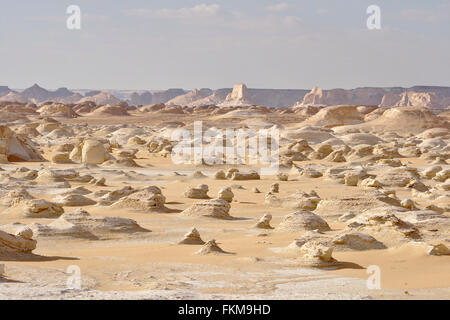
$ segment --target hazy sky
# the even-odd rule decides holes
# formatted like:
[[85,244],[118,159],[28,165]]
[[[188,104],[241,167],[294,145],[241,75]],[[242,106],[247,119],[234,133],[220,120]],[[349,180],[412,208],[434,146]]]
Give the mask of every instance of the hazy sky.
[[[61,87],[103,89],[164,89],[178,87],[188,89],[206,87],[214,88],[231,87],[234,83],[243,82],[253,88],[310,88],[316,85],[325,88],[350,88],[364,86],[450,85],[450,0],[435,1],[409,0],[347,0],[343,1],[329,0],[302,1],[236,0],[197,1],[183,0],[132,0],[122,1],[100,0],[10,0],[0,0],[0,85],[7,85],[13,88],[25,88],[36,82],[47,88]],[[66,29],[67,7],[74,4],[82,9],[82,30],[73,31]],[[368,30],[366,8],[373,3],[381,8],[381,30]]]

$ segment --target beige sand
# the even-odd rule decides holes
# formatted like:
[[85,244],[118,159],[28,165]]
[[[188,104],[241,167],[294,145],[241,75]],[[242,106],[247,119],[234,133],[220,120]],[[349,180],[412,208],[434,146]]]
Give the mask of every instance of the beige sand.
[[[105,176],[107,182],[105,187],[73,182],[72,187],[83,186],[91,191],[114,190],[125,186],[142,187],[158,184],[166,198],[166,206],[172,212],[162,213],[145,213],[99,206],[86,206],[82,208],[94,216],[122,217],[134,219],[151,233],[118,236],[112,234],[110,239],[96,240],[64,239],[39,239],[35,254],[41,256],[32,261],[6,261],[7,280],[0,280],[0,298],[122,298],[206,298],[331,299],[371,297],[385,299],[431,298],[450,299],[450,256],[430,256],[426,254],[426,245],[407,243],[383,250],[340,252],[336,251],[332,255],[341,262],[340,267],[322,270],[304,268],[299,262],[296,255],[283,251],[294,239],[303,236],[305,232],[279,232],[252,228],[264,214],[269,213],[274,217],[270,224],[276,228],[284,216],[296,210],[281,207],[271,208],[264,203],[265,196],[274,182],[280,183],[280,197],[288,196],[299,190],[307,192],[315,190],[322,199],[332,199],[343,195],[350,196],[360,192],[362,188],[346,186],[325,178],[308,178],[304,176],[289,176],[289,181],[280,181],[274,176],[263,176],[262,180],[246,181],[214,180],[212,175],[219,169],[227,170],[228,166],[213,167],[203,166],[173,165],[169,159],[140,150],[135,161],[141,168],[119,168],[125,172],[135,172],[145,175],[140,179],[120,179],[104,167],[90,170],[93,174]],[[221,188],[235,184],[244,187],[231,189],[235,196],[229,214],[237,219],[231,220],[181,216],[177,214],[200,200],[186,198],[182,195],[186,188],[206,184],[210,187],[208,193],[213,199]],[[198,229],[204,241],[215,239],[221,248],[233,255],[195,255],[202,246],[177,244],[193,226]],[[134,115],[127,117],[109,117],[108,124],[121,123],[147,125],[174,119],[169,115]],[[83,291],[67,291],[65,286],[68,275],[63,272],[72,264],[81,269]],[[366,286],[366,267],[377,264],[381,269],[381,290],[369,290]],[[78,168],[80,164],[51,164],[47,162],[8,163],[1,166],[9,170],[21,166],[38,169],[41,164],[55,168]],[[0,217],[0,225],[16,222],[27,224],[34,222],[48,224],[50,219],[27,219],[3,213]],[[105,118],[80,118],[62,121],[66,124],[86,123],[90,125],[104,124]],[[341,233],[347,224],[334,219],[326,219],[332,230],[326,233],[331,236]],[[270,120],[276,123],[300,122],[301,118],[288,115],[274,115]],[[419,167],[430,165],[422,158],[401,158],[402,162]],[[411,198],[411,189],[392,187],[400,199]],[[31,195],[50,201],[55,195],[30,189]],[[302,166],[309,164],[337,165],[324,160],[309,160],[297,163]],[[207,177],[194,180],[190,174],[200,169]],[[177,121],[191,122],[194,118],[177,114]],[[50,159],[52,148],[43,147],[44,157]],[[428,201],[418,201],[418,205],[427,205]],[[262,193],[251,192],[256,186]],[[185,175],[174,176],[174,170]],[[40,291],[43,286],[49,287],[46,292]],[[221,125],[227,126],[227,119]]]

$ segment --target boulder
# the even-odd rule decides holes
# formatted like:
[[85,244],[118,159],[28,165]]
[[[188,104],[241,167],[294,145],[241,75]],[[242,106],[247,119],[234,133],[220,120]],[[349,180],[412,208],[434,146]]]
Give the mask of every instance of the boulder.
[[203,184],[196,187],[190,187],[184,192],[184,196],[188,198],[195,199],[210,199],[210,198],[207,194],[207,193],[209,190],[208,186],[204,184]]
[[231,180],[260,180],[260,176],[256,171],[252,171],[250,172],[245,173],[239,172],[234,172],[231,177]]
[[81,162],[88,164],[101,164],[106,161],[110,159],[110,157],[102,143],[96,140],[86,140],[83,144],[81,151]]
[[307,193],[299,190],[293,194],[286,197],[278,197],[270,193],[266,195],[265,199],[265,203],[271,207],[280,207],[292,209],[296,209],[315,210],[318,204],[321,200],[319,196],[313,191]]
[[270,190],[271,193],[279,193],[279,184],[277,183],[275,183],[271,185]]
[[265,214],[264,216],[260,218],[260,220],[256,223],[254,227],[256,228],[265,229],[274,229],[270,224],[271,219],[272,221],[272,215],[270,214]]
[[448,248],[443,244],[435,244],[437,245],[432,245],[428,247],[427,252],[428,255],[433,255],[437,256],[446,255],[450,255],[450,249]]
[[324,219],[310,211],[306,210],[301,210],[288,215],[284,217],[282,221],[276,229],[277,231],[294,232],[309,230],[329,231],[331,230],[328,224]]
[[85,195],[77,194],[68,194],[64,196],[61,196],[57,197],[53,200],[57,203],[62,206],[73,207],[80,207],[84,206],[95,205],[97,202],[84,196]]
[[218,199],[221,199],[226,201],[230,203],[232,202],[234,197],[234,193],[232,192],[231,187],[226,187],[219,190],[218,195]]
[[394,198],[387,193],[377,190],[368,189],[362,192],[349,196],[341,196],[331,199],[321,200],[318,204],[315,212],[323,216],[333,216],[338,217],[348,212],[361,213],[368,210],[383,208],[390,208],[401,209],[400,200]]
[[7,162],[11,161],[15,162],[26,161],[43,161],[45,160],[37,149],[35,149],[30,141],[26,138],[22,136],[16,134],[8,127],[0,124],[0,162]]
[[196,252],[196,254],[200,255],[219,254],[217,255],[227,254],[231,254],[233,253],[226,252],[220,248],[214,239],[213,239],[204,244],[203,246],[200,250]]
[[210,200],[206,200],[193,204],[193,205],[180,213],[183,215],[190,216],[205,217],[209,217],[219,219],[231,219],[233,218],[229,215],[229,211],[231,207],[227,201],[220,199],[212,199]]
[[70,154],[67,152],[56,152],[58,153],[54,153],[51,157],[51,162],[54,163],[58,164],[67,163],[71,163]]
[[305,266],[320,268],[334,266],[338,264],[338,263],[332,256],[333,251],[333,247],[325,246],[319,242],[313,241],[309,241],[302,246],[300,251],[302,255],[300,258],[301,264]]
[[8,210],[8,212],[17,212],[21,216],[27,218],[56,218],[63,214],[64,210],[62,206],[56,203],[51,202],[41,199],[26,199],[17,203]]
[[413,179],[417,179],[419,177],[414,168],[401,167],[399,168],[394,168],[383,171],[381,174],[377,175],[376,179],[384,186],[395,187],[404,187]]
[[226,180],[226,176],[224,171],[222,170],[220,170],[216,172],[214,176],[214,179],[219,180]]
[[81,238],[93,239],[108,238],[112,234],[118,234],[122,233],[129,234],[141,232],[150,232],[150,230],[144,229],[135,221],[131,219],[116,217],[106,217],[92,216],[86,211],[82,209],[78,209],[74,211],[65,213],[53,222],[47,225],[35,223],[29,227],[33,230],[37,237],[58,237]]
[[[28,231],[28,229],[26,233],[22,232],[18,232],[18,234],[14,235],[1,230],[0,231],[0,260],[15,260],[19,258],[25,254],[29,254],[35,249],[37,244],[36,240],[31,239],[33,234]],[[25,235],[25,237],[22,236]]]
[[111,208],[118,209],[128,209],[141,211],[148,212],[166,212],[165,202],[166,198],[162,195],[161,189],[155,186],[151,186],[144,189],[134,192],[129,195],[122,197],[116,202],[111,205]]
[[355,232],[346,233],[336,236],[332,241],[333,245],[336,246],[336,250],[340,249],[341,250],[355,250],[359,251],[368,250],[380,249],[384,249],[387,247],[383,243],[377,240],[373,237],[369,235],[361,233]]

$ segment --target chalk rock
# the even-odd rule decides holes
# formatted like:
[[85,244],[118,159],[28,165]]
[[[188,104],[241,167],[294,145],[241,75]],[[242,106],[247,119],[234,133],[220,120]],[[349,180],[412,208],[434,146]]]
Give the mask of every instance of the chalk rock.
[[179,244],[187,244],[192,245],[205,244],[205,243],[201,238],[200,234],[196,228],[192,228],[191,231],[190,231],[184,235],[184,239],[179,242]]
[[371,178],[367,178],[367,179],[362,180],[360,185],[363,187],[374,188],[379,188],[380,186],[380,182],[378,180]]
[[226,187],[219,190],[218,195],[218,199],[221,199],[226,201],[230,203],[232,202],[234,197],[234,193],[232,192],[231,187]]
[[405,221],[399,218],[394,214],[395,210],[390,208],[377,208],[365,212],[350,220],[347,228],[360,232],[366,232],[370,234],[384,234],[383,238],[392,240],[394,236],[399,235],[399,240],[417,239],[421,239],[421,234],[418,228],[413,224]]
[[213,239],[204,244],[204,245],[200,250],[195,253],[199,255],[218,254],[232,254],[227,252],[226,252],[220,248],[214,239]]
[[280,207],[293,209],[297,209],[314,210],[317,206],[321,200],[319,196],[318,196],[316,192],[312,191],[308,193],[299,190],[293,194],[286,197],[278,197],[270,193],[266,195],[265,199],[265,203],[271,207]]
[[226,178],[225,172],[222,170],[220,170],[216,172],[214,176],[214,179],[219,180],[225,180]]
[[323,174],[319,171],[313,168],[307,167],[308,168],[303,168],[302,172],[301,170],[301,175],[306,177],[309,178],[319,178],[323,176]]
[[10,208],[11,212],[18,212],[22,216],[28,218],[56,218],[63,214],[64,210],[61,205],[41,199],[29,199],[18,202],[15,206]]
[[337,262],[332,256],[333,251],[333,247],[325,246],[319,242],[314,241],[310,241],[301,246],[301,251],[302,255],[300,259],[302,265],[319,268],[332,266],[337,264]]
[[435,177],[437,173],[441,171],[442,169],[442,167],[440,166],[432,166],[434,167],[429,167],[422,171],[421,175],[426,179],[431,179]]
[[58,153],[54,153],[51,157],[51,162],[54,163],[58,164],[59,163],[70,163],[72,162],[69,156],[70,156],[70,154],[66,152],[56,152]]
[[348,212],[346,213],[345,213],[338,218],[339,221],[344,222],[348,221],[354,218],[357,215],[353,212]]
[[337,249],[345,250],[345,249],[362,251],[363,250],[385,249],[386,247],[385,245],[371,236],[366,234],[354,232],[355,233],[346,233],[336,236],[332,241],[333,245],[335,245]]
[[425,192],[429,190],[429,188],[423,183],[417,179],[410,179],[412,180],[408,182],[406,186],[408,188],[414,189],[421,192]]
[[275,183],[271,185],[270,190],[271,193],[279,193],[279,184],[277,183]]
[[255,188],[252,188],[252,192],[255,193],[261,193],[261,192],[257,187],[253,187]]
[[101,166],[109,167],[122,168],[120,167],[131,168],[138,168],[140,167],[133,159],[129,158],[121,158],[112,160],[107,160],[101,164],[103,165]]
[[19,236],[25,239],[31,240],[33,236],[33,231],[28,227],[23,227],[16,231],[15,235],[18,236]]
[[310,211],[306,210],[301,210],[288,215],[284,217],[282,221],[276,229],[279,231],[296,232],[300,231],[309,230],[330,231],[331,230],[328,224],[324,219]]
[[413,200],[409,199],[406,199],[402,200],[400,204],[401,204],[402,207],[410,210],[413,210],[417,208]]
[[384,186],[395,187],[405,187],[412,179],[419,178],[415,168],[399,167],[400,168],[395,168],[384,170],[381,174],[377,175],[376,179]]
[[245,173],[239,172],[234,172],[231,177],[231,180],[260,180],[260,176],[256,171],[252,171],[250,172]]
[[100,201],[99,199],[99,204],[106,206],[110,205],[122,198],[138,191],[138,190],[130,186],[127,186],[120,189],[115,190],[107,192],[101,196]]
[[165,202],[166,198],[162,195],[161,189],[155,186],[151,186],[144,189],[130,194],[121,198],[116,202],[111,205],[111,208],[118,209],[129,209],[142,211],[147,212],[164,212],[168,210],[165,206]]
[[31,253],[36,247],[37,241],[30,238],[24,238],[19,235],[14,235],[1,230],[0,231],[0,260],[5,259],[14,258],[15,254],[26,253]]
[[253,104],[250,98],[246,85],[242,83],[239,83],[234,85],[232,92],[226,96],[225,101],[220,104],[218,105],[222,107],[233,106],[249,106]]
[[433,180],[441,182],[446,182],[446,180],[450,178],[450,167],[449,169],[445,169],[437,173]]
[[4,125],[0,125],[0,162],[19,161],[44,161],[44,159],[38,150],[33,147],[31,142],[23,136],[15,134],[10,128]]
[[140,232],[149,232],[151,231],[143,228],[135,221],[131,219],[116,217],[106,217],[92,216],[86,211],[82,209],[78,209],[74,211],[65,213],[48,225],[44,225],[35,223],[30,226],[33,230],[37,237],[60,237],[79,238],[98,239],[101,237],[108,237],[112,234],[118,234],[123,233],[130,234]]
[[446,191],[450,191],[450,182],[444,182],[446,183],[441,183],[436,185],[435,188],[438,190]]
[[437,256],[446,255],[450,255],[450,249],[448,248],[443,244],[439,244],[435,245],[432,245],[428,247],[427,252],[428,255],[433,255]]
[[190,187],[184,192],[184,196],[188,198],[195,199],[207,199],[211,198],[207,195],[207,193],[209,190],[208,186],[204,184],[203,184],[196,187]]
[[193,178],[197,179],[201,179],[206,177],[208,176],[204,175],[201,171],[195,171],[192,176]]
[[220,199],[212,199],[210,200],[206,200],[193,204],[193,205],[180,213],[183,215],[189,216],[208,217],[220,219],[231,219],[233,218],[229,215],[229,211],[231,207],[227,201]]
[[73,207],[79,207],[84,206],[95,205],[97,202],[84,196],[85,195],[77,194],[69,194],[61,197],[57,197],[53,200],[57,203],[62,206]]
[[327,144],[321,144],[316,151],[312,152],[309,156],[310,159],[316,159],[320,160],[325,158],[333,152],[333,148],[331,145]]
[[239,172],[239,169],[233,168],[229,168],[231,169],[227,170],[226,174],[226,178],[228,179],[232,179],[230,178],[232,177],[234,173]]
[[348,186],[357,186],[358,184],[359,179],[359,175],[348,172],[350,173],[346,173],[344,179],[344,184]]
[[81,162],[89,164],[101,164],[108,160],[110,160],[110,156],[107,152],[104,146],[100,141],[94,140],[87,140],[82,144],[81,153]]
[[318,204],[315,212],[323,216],[334,216],[338,217],[343,214],[350,212],[360,213],[371,209],[386,208],[392,208],[401,209],[400,201],[392,197],[387,193],[377,190],[369,189],[362,192],[349,196],[342,196],[332,199],[321,200]]
[[265,229],[274,229],[270,224],[271,219],[272,221],[272,215],[270,214],[265,214],[264,216],[260,218],[260,219],[256,224],[254,227],[256,228]]
[[1,202],[1,204],[7,207],[15,206],[24,200],[34,199],[29,193],[26,189],[19,189],[17,190],[12,190],[2,197]]

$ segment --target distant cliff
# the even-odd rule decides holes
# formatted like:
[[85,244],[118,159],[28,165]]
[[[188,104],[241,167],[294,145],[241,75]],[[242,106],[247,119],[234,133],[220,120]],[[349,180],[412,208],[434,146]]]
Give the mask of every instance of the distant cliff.
[[54,91],[47,90],[36,84],[22,91],[14,91],[5,86],[0,86],[0,101],[41,103],[48,101],[53,101],[63,103],[74,103],[86,101],[95,101],[100,104],[112,104],[124,101],[131,105],[145,105],[165,103],[172,105],[189,106],[193,107],[213,105],[220,106],[243,106],[258,105],[270,107],[287,107],[346,105],[365,105],[387,107],[399,106],[410,107],[423,107],[431,109],[447,109],[450,105],[450,87],[426,86],[415,86],[410,88],[394,87],[379,88],[373,87],[366,87],[351,89],[335,89],[325,90],[315,86],[312,90],[298,89],[256,89],[248,88],[244,83],[240,83],[231,88],[225,88],[214,90],[208,88],[196,89],[189,91],[179,88],[158,91],[144,90],[139,91],[127,90],[70,90],[66,88],[61,88]]

